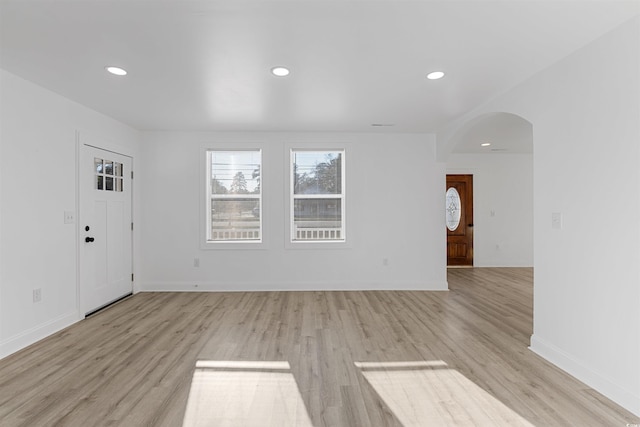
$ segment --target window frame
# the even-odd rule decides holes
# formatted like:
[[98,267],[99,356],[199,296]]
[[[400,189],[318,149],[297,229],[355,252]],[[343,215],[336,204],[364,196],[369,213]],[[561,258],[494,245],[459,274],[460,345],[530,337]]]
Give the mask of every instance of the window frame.
[[[262,143],[242,143],[234,142],[226,144],[216,143],[202,145],[199,153],[201,169],[200,177],[201,189],[201,210],[201,214],[199,239],[201,249],[267,249],[265,223],[265,189],[264,185],[265,179],[265,151]],[[234,195],[219,195],[218,199],[255,198],[259,200],[259,239],[210,240],[211,236],[211,209],[214,197],[211,191],[211,174],[212,170],[211,159],[213,152],[260,152],[260,194]]]
[[[347,232],[347,201],[346,192],[347,170],[346,166],[347,150],[346,144],[314,144],[307,146],[289,146],[287,159],[289,163],[288,172],[288,195],[287,199],[288,207],[288,213],[286,229],[287,233],[285,245],[288,248],[313,248],[315,249],[323,247],[344,247],[348,246]],[[323,153],[341,153],[341,166],[340,171],[341,186],[339,194],[319,194],[297,195],[294,193],[295,189],[294,180],[294,163],[295,153],[300,152]],[[295,239],[296,234],[295,213],[295,203],[296,199],[304,199],[308,200],[317,199],[333,199],[340,200],[341,206],[341,239],[306,239],[302,240]]]

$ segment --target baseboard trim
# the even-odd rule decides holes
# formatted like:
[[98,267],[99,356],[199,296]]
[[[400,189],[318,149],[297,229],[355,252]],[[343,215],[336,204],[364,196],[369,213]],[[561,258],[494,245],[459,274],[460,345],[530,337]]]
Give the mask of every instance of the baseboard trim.
[[0,343],[0,359],[8,356],[29,346],[81,320],[76,310],[62,315],[58,317],[29,329],[5,340]]
[[640,417],[640,396],[636,395],[632,392],[620,386],[606,376],[595,371],[568,353],[535,335],[531,335],[531,344],[529,349],[538,355],[571,375],[636,415]]
[[514,261],[498,262],[491,260],[480,260],[476,258],[474,261],[474,267],[479,267],[484,268],[482,267],[493,268],[533,268],[532,262],[522,261]]
[[257,282],[228,283],[212,282],[202,282],[191,281],[187,282],[142,282],[140,291],[145,292],[229,292],[289,291],[343,291],[386,290],[419,291],[448,291],[448,282],[409,282],[387,283],[355,282],[342,282],[338,283],[320,282],[275,283]]

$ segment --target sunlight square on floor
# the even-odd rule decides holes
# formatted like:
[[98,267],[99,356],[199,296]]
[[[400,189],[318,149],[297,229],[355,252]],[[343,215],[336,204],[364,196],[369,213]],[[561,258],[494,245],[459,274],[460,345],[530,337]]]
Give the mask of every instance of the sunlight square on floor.
[[213,426],[249,426],[264,427],[289,426],[312,427],[312,424],[288,362],[266,361],[267,362],[241,361],[197,361],[184,418],[183,427]]
[[404,427],[418,427],[427,425],[484,426],[494,426],[501,425],[534,427],[533,425],[456,370],[449,367],[445,361],[417,361],[378,363],[373,362],[354,362],[368,382],[394,414]]

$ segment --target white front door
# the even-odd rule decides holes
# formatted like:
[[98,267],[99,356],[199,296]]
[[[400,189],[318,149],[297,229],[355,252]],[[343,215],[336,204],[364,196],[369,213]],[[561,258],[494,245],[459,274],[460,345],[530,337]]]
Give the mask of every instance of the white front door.
[[132,275],[132,187],[131,172],[132,158],[86,145],[81,145],[80,166],[80,210],[79,214],[80,262],[80,296],[81,312],[86,314],[96,310],[132,292],[133,288]]

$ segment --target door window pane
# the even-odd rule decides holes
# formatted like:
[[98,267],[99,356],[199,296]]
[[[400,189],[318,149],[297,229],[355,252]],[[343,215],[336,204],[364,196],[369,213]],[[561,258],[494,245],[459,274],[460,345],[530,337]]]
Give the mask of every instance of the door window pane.
[[461,200],[458,191],[454,187],[450,187],[446,193],[446,222],[447,228],[451,231],[455,231],[458,227],[460,222],[461,216]]
[[110,161],[106,159],[94,158],[94,168],[96,176],[95,185],[96,190],[110,191],[123,192],[123,181],[124,167],[122,163]]

